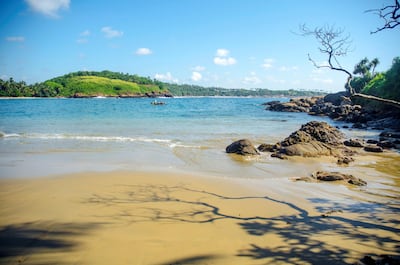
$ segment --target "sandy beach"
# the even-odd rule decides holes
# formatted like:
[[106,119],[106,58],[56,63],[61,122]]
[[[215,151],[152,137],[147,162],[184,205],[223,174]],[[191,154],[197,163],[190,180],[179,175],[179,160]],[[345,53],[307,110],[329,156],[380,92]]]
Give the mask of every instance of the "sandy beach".
[[[398,197],[388,194],[384,203],[380,203],[377,195],[341,184],[293,182],[289,179],[251,180],[189,175],[184,173],[171,173],[115,171],[109,172],[84,173],[33,179],[0,179],[0,264],[237,264],[352,264],[367,254],[388,254],[395,255],[399,253],[400,230]],[[354,171],[363,168],[371,176],[386,159],[374,163],[374,167],[354,166]],[[391,181],[390,176],[380,172],[386,181]],[[398,167],[394,166],[390,171],[397,173]]]

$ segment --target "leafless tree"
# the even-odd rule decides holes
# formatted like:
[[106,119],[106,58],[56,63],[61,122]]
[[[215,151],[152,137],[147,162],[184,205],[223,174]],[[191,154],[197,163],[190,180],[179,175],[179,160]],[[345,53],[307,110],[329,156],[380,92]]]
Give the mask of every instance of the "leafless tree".
[[334,26],[326,25],[322,27],[316,27],[312,29],[304,24],[300,26],[300,36],[312,36],[320,43],[318,48],[320,52],[328,57],[328,64],[318,64],[308,53],[308,58],[316,68],[328,68],[332,70],[343,72],[347,75],[347,87],[351,98],[362,98],[370,100],[377,101],[399,108],[400,108],[400,102],[359,93],[356,93],[351,84],[353,77],[352,73],[346,69],[342,67],[338,59],[340,57],[346,56],[351,50],[351,42],[350,35],[345,33],[344,29],[340,28],[335,28]]
[[341,66],[338,59],[340,57],[346,56],[351,50],[351,42],[350,35],[345,33],[344,29],[340,28],[335,28],[334,26],[326,25],[322,27],[317,27],[313,29],[308,28],[305,24],[300,26],[300,35],[305,36],[312,36],[318,41],[320,45],[318,48],[321,53],[327,55],[328,59],[328,64],[318,64],[308,53],[308,58],[313,64],[317,68],[328,68],[332,70],[339,71],[344,73],[348,75],[347,81],[347,85],[350,94],[354,94],[354,90],[351,86],[351,81],[353,77],[352,73]]
[[375,14],[379,16],[380,18],[384,20],[384,25],[371,32],[371,34],[373,34],[381,31],[385,29],[392,29],[399,25],[400,25],[400,4],[399,0],[394,0],[394,4],[385,6],[379,9],[374,9],[368,10],[365,12],[370,12]]

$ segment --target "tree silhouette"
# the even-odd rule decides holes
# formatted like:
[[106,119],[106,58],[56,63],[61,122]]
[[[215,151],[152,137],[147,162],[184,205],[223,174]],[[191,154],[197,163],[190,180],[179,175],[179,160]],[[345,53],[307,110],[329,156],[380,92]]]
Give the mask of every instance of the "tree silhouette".
[[399,25],[400,23],[399,18],[400,20],[400,4],[399,0],[394,0],[394,4],[385,6],[379,9],[373,9],[365,11],[374,13],[384,20],[384,25],[371,32],[371,34],[373,34],[381,31],[385,29],[392,29]]

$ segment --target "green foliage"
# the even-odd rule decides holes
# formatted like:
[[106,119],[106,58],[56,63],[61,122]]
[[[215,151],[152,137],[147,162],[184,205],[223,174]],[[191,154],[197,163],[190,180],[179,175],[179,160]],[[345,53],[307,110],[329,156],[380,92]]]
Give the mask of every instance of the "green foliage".
[[391,68],[386,72],[378,74],[370,81],[368,83],[361,92],[365,94],[373,95],[378,97],[400,101],[400,56],[393,59]]
[[247,89],[228,89],[216,87],[205,87],[185,84],[181,85],[175,84],[169,84],[165,83],[164,86],[175,96],[232,96],[255,97],[278,96],[285,96],[289,97],[300,96],[309,96],[320,95],[324,93],[312,91],[288,90],[279,90],[259,89],[255,89],[251,90]]
[[311,96],[324,94],[320,92],[293,90],[279,90],[257,89],[252,90],[244,89],[227,89],[215,87],[206,87],[183,84],[183,85],[164,83],[148,77],[142,77],[135,75],[106,71],[97,72],[93,71],[81,71],[71,73],[48,80],[42,83],[37,83],[29,86],[22,82],[15,82],[12,78],[7,81],[0,80],[0,96],[21,97],[19,96],[32,97],[70,97],[77,96],[81,97],[110,96],[114,97],[119,96],[127,96],[129,97],[142,96],[148,93],[170,93],[175,96],[275,96],[284,96],[288,97],[301,96]]
[[[376,75],[375,70],[376,66],[380,63],[378,59],[374,58],[371,62],[368,58],[365,58],[355,65],[353,72],[356,76],[352,79],[351,84],[351,85],[356,93],[360,93],[364,88],[375,76]],[[346,89],[349,90],[347,86],[346,84]]]

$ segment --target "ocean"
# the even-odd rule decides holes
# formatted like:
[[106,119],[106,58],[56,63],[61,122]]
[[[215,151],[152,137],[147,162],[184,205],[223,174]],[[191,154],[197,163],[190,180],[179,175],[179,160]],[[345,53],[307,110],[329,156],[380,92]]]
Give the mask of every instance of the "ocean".
[[[234,141],[244,138],[250,139],[256,146],[262,143],[275,143],[281,140],[307,122],[313,120],[325,121],[337,126],[344,125],[322,117],[315,117],[302,113],[286,113],[266,111],[262,104],[275,99],[267,98],[184,97],[186,98],[168,98],[156,99],[167,103],[163,105],[151,105],[154,99],[144,98],[119,99],[115,98],[71,99],[0,99],[0,173],[0,178],[10,178],[44,176],[90,171],[134,170],[139,171],[183,171],[202,174],[246,178],[266,178],[276,176],[277,170],[285,176],[296,174],[284,161],[280,162],[266,154],[256,158],[239,158],[225,153],[225,147]],[[347,134],[372,135],[376,132],[346,130]]]

